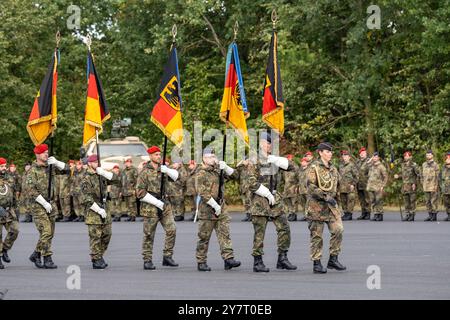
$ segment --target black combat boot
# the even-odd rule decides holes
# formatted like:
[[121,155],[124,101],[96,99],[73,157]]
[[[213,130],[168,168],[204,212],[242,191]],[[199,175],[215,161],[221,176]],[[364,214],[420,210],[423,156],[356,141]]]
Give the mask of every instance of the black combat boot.
[[253,271],[256,272],[268,272],[270,271],[268,267],[267,269],[263,262],[262,256],[254,256],[254,262]]
[[288,221],[297,221],[297,215],[294,213],[292,213],[288,215]]
[[429,212],[428,215],[428,217],[423,221],[432,221],[433,213]]
[[103,257],[101,257],[100,260],[100,262],[106,267],[104,268],[108,267],[108,262],[107,264]]
[[411,215],[410,213],[409,213],[401,219],[403,220],[401,221],[411,221],[409,220]]
[[0,269],[4,269],[5,268],[3,264],[2,263],[1,258],[0,261]]
[[187,221],[194,221],[195,215],[196,214],[192,214],[193,215],[189,218],[185,220]]
[[47,269],[56,269],[57,267],[58,266],[54,264],[52,260],[51,256],[45,256],[43,257],[44,263],[44,268]]
[[32,215],[30,214],[26,214],[25,218],[22,222],[28,223],[32,222]]
[[62,222],[70,222],[73,220],[69,217],[65,216],[61,221]]
[[415,217],[415,214],[413,213],[411,214],[410,215],[408,219],[408,221],[414,221]]
[[179,221],[184,221],[184,216],[175,216],[174,219],[174,221],[178,222]]
[[100,260],[102,259],[92,259],[92,263],[93,269],[104,269],[106,268],[105,264]]
[[[2,253],[2,257],[1,257],[5,263],[10,263],[11,261],[7,253],[7,250],[5,249],[3,249]],[[1,263],[1,258],[0,261]]]
[[241,262],[234,259],[235,258],[232,258],[224,260],[224,268],[225,270],[229,270],[233,268],[239,267],[241,264]]
[[373,218],[369,220],[372,221],[379,221],[378,218],[379,214],[374,214]]
[[432,213],[432,220],[430,221],[437,221],[437,214],[439,213],[436,212],[434,213]]
[[314,260],[313,263],[313,271],[314,273],[318,273],[322,274],[327,273],[327,269],[323,267],[320,260]]
[[44,267],[41,260],[41,254],[39,252],[35,251],[34,251],[32,255],[29,258],[30,261],[34,263],[37,268],[44,268]]
[[162,264],[163,266],[178,267],[178,264],[173,260],[172,256],[165,256],[164,255]]
[[352,219],[352,213],[350,212],[345,212],[343,217],[342,218],[343,221],[351,221]]
[[339,271],[347,270],[345,269],[347,268],[338,261],[338,256],[336,255],[330,255],[329,260],[327,266],[327,268],[331,269],[335,269]]
[[378,220],[376,221],[383,221],[383,214],[381,213],[382,214],[378,214]]
[[120,216],[115,216],[112,221],[115,222],[120,222],[121,221]]
[[205,263],[198,263],[198,271],[211,271],[211,268],[207,265],[206,261]]
[[155,270],[155,266],[153,264],[151,260],[147,260],[149,261],[145,261],[144,264],[144,270]]
[[247,212],[245,215],[244,219],[243,219],[240,221],[247,222],[251,221],[251,217],[250,213]]
[[303,217],[299,218],[298,221],[306,221],[306,218],[303,214]]
[[137,219],[133,216],[131,216],[125,221],[131,222],[135,222],[136,220]]
[[297,266],[291,264],[287,257],[287,253],[285,252],[279,254],[277,263],[276,267],[277,269],[296,270],[297,268]]

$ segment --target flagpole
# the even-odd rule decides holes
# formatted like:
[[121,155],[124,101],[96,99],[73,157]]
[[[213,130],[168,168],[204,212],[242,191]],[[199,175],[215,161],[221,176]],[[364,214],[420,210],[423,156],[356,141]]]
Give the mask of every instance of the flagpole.
[[[103,188],[103,180],[101,175],[98,175],[99,179],[99,186],[100,196],[102,208],[106,210],[106,199],[105,194]],[[98,167],[101,167],[100,148],[99,145],[98,133],[98,129],[96,127],[96,143],[97,157],[97,161]],[[101,218],[103,223],[104,221],[105,223],[105,218]]]
[[[273,33],[275,34],[276,32],[276,28],[277,18],[276,9],[273,9],[272,12],[271,17],[273,29]],[[274,194],[274,191],[276,191],[276,189],[274,185],[274,175],[272,174],[270,175],[270,179],[269,188],[271,193]],[[272,170],[274,168],[273,164],[272,166]],[[271,136],[272,138],[272,133]]]

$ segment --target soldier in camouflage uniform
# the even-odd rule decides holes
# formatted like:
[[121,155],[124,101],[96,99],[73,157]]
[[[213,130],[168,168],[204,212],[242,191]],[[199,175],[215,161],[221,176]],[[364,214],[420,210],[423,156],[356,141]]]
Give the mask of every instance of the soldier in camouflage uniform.
[[[75,220],[82,222],[85,221],[85,209],[82,203],[82,184],[86,170],[84,169],[81,161],[77,161],[76,164],[71,181],[71,194],[73,202],[73,207],[75,214],[77,218]],[[65,221],[71,221],[69,220],[62,220]]]
[[13,205],[13,209],[16,214],[17,219],[19,219],[19,210],[18,208],[21,191],[22,180],[21,175],[17,172],[16,168],[17,169],[15,164],[10,164],[9,170],[9,174],[12,178],[13,180],[14,192]]
[[383,221],[383,197],[384,189],[388,181],[388,175],[385,166],[381,163],[380,158],[378,152],[374,152],[372,159],[370,162],[369,177],[367,184],[367,191],[369,192],[371,209],[374,214],[372,221]]
[[248,169],[249,161],[248,159],[239,162],[236,168],[237,173],[239,177],[239,193],[240,193],[245,212],[245,217],[241,221],[247,222],[251,221],[250,207],[251,201],[251,194],[248,187],[249,170]]
[[299,168],[297,164],[293,160],[293,154],[289,154],[285,157],[292,162],[293,170],[281,172],[282,183],[283,189],[281,193],[282,197],[282,202],[284,207],[284,211],[288,216],[288,221],[297,221],[297,211],[298,189],[299,182],[298,179],[298,174]]
[[442,168],[441,170],[440,177],[440,189],[442,193],[443,197],[444,206],[447,214],[447,219],[446,217],[445,221],[450,221],[450,150],[446,155],[445,163]]
[[305,213],[306,213],[307,191],[307,169],[310,163],[308,160],[309,159],[305,157],[301,159],[301,166],[299,167],[298,174],[298,197],[297,204],[298,202],[298,207],[300,207],[300,211],[303,215],[303,217],[299,218],[299,221],[306,221]]
[[338,256],[341,251],[341,246],[344,230],[341,218],[341,212],[338,208],[336,198],[337,198],[338,170],[331,162],[332,154],[332,146],[328,143],[324,142],[319,144],[317,149],[319,153],[320,158],[312,163],[308,168],[307,175],[307,185],[308,191],[306,216],[310,233],[310,256],[313,263],[313,273],[326,273],[327,269],[322,266],[321,262],[323,242],[323,234],[324,224],[326,223],[331,234],[330,241],[330,255],[327,268],[334,269],[341,271],[347,269],[338,260]]
[[177,159],[172,163],[171,168],[178,171],[179,176],[176,181],[169,179],[167,186],[167,193],[169,196],[169,201],[171,205],[174,216],[174,221],[183,221],[185,212],[184,199],[184,192],[185,188],[186,180],[188,173],[186,169],[182,164],[181,159]]
[[103,184],[103,191],[105,194],[108,185],[120,183],[120,177],[112,172],[109,172],[98,166],[98,156],[95,154],[88,157],[88,168],[83,177],[81,185],[81,202],[85,211],[85,223],[88,227],[89,240],[90,246],[90,253],[93,269],[104,269],[108,266],[103,257],[108,247],[111,237],[112,232],[111,223],[111,213],[103,208],[103,198],[105,195],[100,195],[100,180],[99,176],[103,177],[101,180]]
[[125,161],[125,167],[122,172],[121,176],[122,180],[122,191],[123,201],[125,209],[124,212],[128,213],[128,217],[126,221],[135,221],[137,213],[137,209],[135,189],[137,181],[138,173],[137,169],[132,166],[132,159],[130,158]]
[[[4,265],[2,264],[2,260],[6,263],[10,263],[11,261],[7,253],[12,247],[19,233],[19,226],[17,217],[13,206],[14,202],[14,183],[16,183],[13,176],[9,175],[6,169],[7,160],[3,158],[0,158],[0,255],[1,253],[0,262],[0,269],[4,269]],[[2,234],[4,228],[6,231],[6,236],[4,240]]]
[[187,202],[191,209],[191,217],[188,221],[193,221],[194,220],[196,204],[195,182],[195,175],[198,167],[194,160],[191,160],[188,167],[188,174],[186,179],[184,196],[185,194],[185,203]]
[[[51,245],[55,229],[55,221],[57,214],[55,199],[55,174],[66,174],[69,169],[67,165],[53,157],[48,157],[48,146],[44,144],[34,147],[34,152],[36,156],[36,161],[32,163],[32,167],[26,177],[26,189],[34,222],[39,233],[39,240],[33,253],[30,257],[30,261],[34,263],[37,268],[54,269],[58,267],[52,262],[52,256]],[[48,199],[48,183],[49,165],[52,165],[53,177],[52,189],[50,193],[50,199]],[[44,264],[40,261],[43,256]]]
[[298,268],[291,264],[287,256],[291,240],[290,229],[284,209],[281,200],[281,196],[277,189],[276,184],[279,184],[281,175],[278,172],[279,168],[286,170],[294,170],[293,163],[283,157],[274,156],[270,154],[272,150],[271,136],[265,132],[260,139],[260,158],[258,163],[254,163],[249,166],[250,175],[249,178],[249,189],[252,195],[251,209],[252,221],[254,228],[254,237],[252,254],[254,258],[253,272],[269,272],[269,269],[264,265],[262,257],[264,253],[263,249],[265,233],[268,221],[272,221],[275,226],[277,234],[278,259],[276,267],[280,269],[294,270]]
[[425,194],[426,205],[429,215],[424,221],[437,221],[438,206],[439,196],[439,166],[433,159],[433,154],[431,150],[428,150],[426,154],[426,160],[422,166],[422,176],[423,190]]
[[[412,161],[412,156],[411,152],[407,151],[404,154],[404,160],[401,167],[402,188],[401,189],[402,195],[403,193],[404,206],[407,213],[406,217],[403,217],[402,221],[414,221],[415,216],[416,204],[417,195],[416,197],[417,187],[420,182],[421,178],[420,168],[416,163]],[[399,179],[400,177],[397,173],[394,176],[395,179]]]
[[359,174],[357,186],[357,191],[361,209],[361,216],[358,217],[357,220],[370,220],[371,209],[370,208],[370,196],[367,190],[367,184],[369,176],[369,171],[370,165],[366,150],[363,146],[359,151],[359,158],[356,164]]
[[59,175],[57,176],[57,180],[59,180],[58,197],[59,202],[60,204],[62,216],[65,218],[70,218],[71,214],[70,195],[70,163],[69,165],[69,173],[64,175]]
[[18,207],[20,214],[25,216],[23,220],[20,222],[24,222],[27,223],[32,222],[32,217],[29,205],[26,194],[27,194],[25,187],[26,187],[25,182],[27,173],[30,171],[31,167],[31,163],[26,163],[24,168],[24,172],[22,176],[21,183],[21,193],[19,199]]
[[165,243],[163,253],[163,266],[177,267],[179,265],[172,259],[176,236],[176,225],[174,219],[170,202],[165,199],[167,194],[165,191],[161,200],[161,175],[164,174],[164,184],[166,185],[169,178],[175,181],[178,179],[178,171],[161,164],[161,153],[159,147],[153,146],[147,150],[150,156],[150,160],[145,166],[138,177],[136,188],[136,194],[142,203],[141,214],[144,218],[143,225],[143,229],[144,235],[143,239],[142,252],[145,270],[155,270],[152,260],[154,239],[158,222],[160,222],[165,232]]
[[220,171],[224,169],[224,177],[228,179],[237,179],[238,175],[237,171],[228,166],[224,161],[217,161],[217,157],[210,148],[205,148],[203,155],[203,163],[198,169],[195,179],[195,192],[201,197],[199,211],[198,240],[196,252],[196,258],[199,271],[211,271],[211,269],[207,264],[207,258],[209,243],[213,230],[215,230],[224,264],[225,271],[240,266],[241,262],[234,259],[234,252],[233,252],[229,226],[230,218],[223,198],[225,190],[225,182],[222,186],[221,194],[223,199],[218,199],[219,195],[220,179]]
[[353,162],[350,161],[350,155],[348,151],[344,150],[341,153],[342,157],[342,161],[339,167],[339,189],[338,187],[339,195],[339,202],[344,212],[344,216],[342,218],[343,221],[352,220],[352,216],[355,202],[356,198],[356,188],[358,181],[358,170]]
[[304,157],[307,159],[309,165],[310,164],[313,162],[314,158],[313,153],[310,151],[308,151],[306,152]]
[[[118,183],[112,184],[108,186],[109,190],[109,194],[108,209],[111,214],[114,218],[113,219],[114,222],[120,221],[120,220],[122,213],[122,186],[121,181]],[[119,165],[115,165],[112,170],[112,172],[116,175],[120,177],[121,176],[120,169]]]

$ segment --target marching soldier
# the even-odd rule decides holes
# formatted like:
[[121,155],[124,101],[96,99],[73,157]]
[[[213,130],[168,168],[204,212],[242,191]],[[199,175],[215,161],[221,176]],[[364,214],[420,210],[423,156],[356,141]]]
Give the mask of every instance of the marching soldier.
[[[401,191],[403,195],[404,204],[405,210],[407,214],[403,219],[403,221],[414,221],[415,215],[416,206],[416,202],[417,196],[416,197],[417,187],[420,183],[421,177],[420,168],[416,163],[412,161],[412,153],[409,151],[405,151],[403,157],[404,155],[404,160],[401,167],[401,171],[402,187]],[[399,179],[401,177],[396,173],[394,176],[395,179]]]
[[[71,188],[71,194],[73,201],[73,207],[75,214],[77,218],[74,220],[81,222],[85,222],[85,210],[81,200],[82,192],[82,184],[86,170],[84,169],[81,161],[77,161],[75,167],[72,179]],[[71,221],[69,219],[62,221]]]
[[[111,214],[114,218],[113,219],[114,222],[120,221],[121,216],[122,212],[121,204],[122,200],[122,187],[121,182],[118,183],[109,185],[110,190],[109,191],[109,209],[111,213]],[[120,168],[119,165],[115,165],[112,170],[112,172],[116,175],[120,177],[121,176],[120,172]]]
[[188,167],[188,175],[186,179],[185,190],[184,195],[185,193],[185,204],[186,202],[190,205],[191,211],[191,217],[188,221],[193,221],[194,220],[196,204],[195,183],[195,175],[198,167],[194,160],[191,160]]
[[[61,209],[63,218],[70,218],[71,214],[70,195],[70,173],[72,172],[68,171],[70,172],[68,174],[60,175],[57,176],[57,180],[59,180],[59,189],[58,196]],[[69,160],[69,171],[70,169],[71,170],[70,165],[71,165]]]
[[313,162],[314,158],[313,153],[311,151],[307,151],[305,154],[305,156],[304,156],[307,160],[309,164]]
[[443,199],[445,210],[446,208],[447,217],[444,221],[450,221],[450,151],[448,152],[447,152],[444,166],[442,168],[440,175],[440,179],[441,191],[443,195]]
[[252,193],[252,200],[251,207],[252,221],[254,228],[254,235],[252,255],[254,258],[253,272],[269,272],[270,270],[264,265],[262,257],[264,253],[263,249],[265,232],[268,221],[273,221],[277,233],[278,259],[276,267],[278,269],[297,270],[296,266],[291,264],[287,256],[291,241],[290,228],[286,216],[283,211],[280,192],[276,192],[276,184],[280,175],[277,174],[278,168],[285,170],[293,170],[292,162],[283,157],[271,155],[272,148],[270,135],[265,133],[260,141],[260,147],[261,153],[259,162],[250,166],[249,188]]
[[284,211],[288,216],[288,221],[297,221],[297,213],[296,215],[298,192],[298,187],[299,183],[298,178],[298,173],[299,169],[297,164],[292,161],[294,155],[290,154],[285,157],[292,162],[293,170],[287,171],[282,171],[283,184],[284,188],[282,194],[283,200],[282,200],[284,207]]
[[19,198],[19,202],[18,206],[20,214],[25,216],[25,218],[20,222],[24,222],[27,223],[32,222],[32,217],[29,204],[29,201],[27,197],[26,184],[26,177],[31,168],[31,163],[26,163],[24,167],[24,172],[22,176],[21,187],[21,193]]
[[332,145],[325,142],[319,144],[317,149],[319,153],[320,158],[312,163],[308,168],[307,177],[308,181],[307,183],[308,191],[306,216],[310,233],[310,256],[313,263],[313,273],[326,273],[327,269],[322,266],[321,262],[323,242],[323,234],[324,224],[326,223],[331,234],[330,243],[330,255],[327,268],[331,269],[335,269],[339,271],[346,270],[346,267],[338,261],[338,256],[341,251],[341,246],[344,230],[341,218],[341,214],[338,208],[336,198],[337,196],[338,172],[337,168],[331,163],[332,153]]
[[370,196],[370,203],[371,209],[374,214],[372,221],[383,221],[383,195],[384,189],[388,181],[388,175],[385,166],[381,163],[380,158],[378,152],[374,152],[371,162],[369,173],[369,178],[367,184],[367,190]]
[[103,195],[100,194],[100,181],[99,176],[105,177],[102,181],[104,187],[103,192],[106,192],[107,185],[116,184],[120,183],[120,177],[116,174],[108,171],[98,166],[98,156],[94,154],[88,157],[88,168],[83,177],[81,185],[81,202],[85,211],[85,223],[88,227],[88,231],[90,248],[90,253],[93,269],[104,269],[108,266],[103,257],[108,247],[112,235],[111,220],[111,213],[103,208]]
[[439,186],[439,166],[433,159],[433,155],[432,150],[428,150],[426,154],[426,160],[422,166],[422,173],[423,181],[422,179],[423,186],[423,190],[425,194],[426,201],[426,205],[429,215],[424,221],[437,221],[438,206],[439,196],[438,190]]
[[184,199],[184,192],[186,180],[188,173],[186,169],[183,165],[181,159],[176,159],[178,160],[174,160],[170,168],[178,171],[179,177],[175,182],[169,178],[167,188],[167,192],[169,196],[169,201],[171,204],[174,216],[174,221],[183,221],[185,212]]
[[239,193],[240,193],[245,212],[245,217],[240,221],[246,222],[250,222],[251,220],[250,208],[251,202],[251,194],[249,191],[248,180],[249,182],[249,170],[248,168],[249,164],[249,160],[247,159],[239,162],[236,168],[237,173],[239,177]]
[[[13,186],[14,182],[14,177],[9,175],[6,169],[7,160],[3,158],[0,158],[0,251],[1,255],[0,260],[0,269],[4,269],[4,265],[2,264],[2,260],[6,263],[10,263],[11,261],[7,253],[12,247],[19,233],[19,226],[17,217],[13,207],[14,201],[14,193],[15,191]],[[6,236],[4,240],[2,235],[3,227],[6,231]]]
[[124,202],[125,210],[128,215],[128,219],[125,221],[135,221],[137,213],[137,209],[135,189],[137,181],[138,173],[137,169],[132,166],[132,159],[130,158],[125,161],[125,167],[121,174],[122,180],[122,194]]
[[178,179],[178,171],[167,167],[166,165],[161,165],[161,152],[158,146],[152,146],[147,151],[150,156],[150,160],[145,166],[138,177],[136,188],[136,194],[142,203],[141,215],[144,217],[143,225],[144,233],[142,249],[145,270],[155,270],[152,260],[153,246],[156,229],[158,222],[160,222],[165,232],[165,243],[163,253],[163,261],[161,265],[175,267],[179,265],[172,259],[176,236],[176,226],[174,219],[170,202],[166,201],[166,194],[163,194],[163,199],[160,199],[161,175],[164,174],[165,183],[169,178],[175,181]]
[[298,204],[301,210],[300,211],[304,215],[298,220],[302,221],[306,221],[305,215],[306,211],[307,193],[307,169],[310,163],[308,160],[309,159],[305,157],[301,159],[301,165],[298,172]]
[[[207,264],[207,256],[209,243],[213,230],[215,230],[224,264],[224,269],[227,270],[240,266],[241,262],[234,259],[234,252],[233,252],[229,225],[230,221],[230,217],[226,209],[225,203],[216,201],[219,192],[220,178],[220,170],[224,170],[225,178],[232,179],[237,179],[238,175],[236,171],[230,167],[223,161],[218,162],[213,150],[209,148],[205,148],[203,155],[203,163],[199,168],[195,177],[195,191],[201,198],[199,209],[198,242],[196,252],[196,258],[199,271],[211,271],[211,269]],[[222,189],[223,196],[225,189],[223,184]]]
[[358,171],[354,163],[350,161],[350,155],[348,151],[344,150],[341,152],[342,158],[342,162],[339,167],[339,201],[341,205],[344,212],[344,216],[342,218],[343,221],[352,220],[352,216],[356,197],[356,188],[358,181]]
[[356,164],[359,174],[357,186],[358,192],[357,190],[361,209],[361,216],[358,217],[357,220],[370,220],[371,211],[370,206],[370,198],[369,193],[367,190],[367,184],[369,176],[370,160],[367,156],[366,148],[362,147],[359,151],[359,158]]
[[[36,246],[35,250],[29,258],[31,262],[33,262],[37,268],[53,269],[57,268],[52,259],[51,245],[55,230],[55,220],[57,215],[57,211],[55,201],[54,174],[50,199],[47,198],[48,194],[48,183],[49,165],[53,165],[55,169],[55,174],[65,174],[68,170],[68,166],[54,157],[48,157],[48,146],[45,144],[40,144],[34,148],[36,159],[26,177],[26,189],[30,204],[30,208],[33,215],[33,220],[39,233],[39,240]],[[42,265],[41,256],[43,257],[44,262]]]

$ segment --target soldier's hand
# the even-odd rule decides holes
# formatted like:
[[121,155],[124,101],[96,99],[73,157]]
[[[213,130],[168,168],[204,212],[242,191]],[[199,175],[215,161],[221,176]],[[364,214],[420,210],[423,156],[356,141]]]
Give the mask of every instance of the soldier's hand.
[[352,191],[353,192],[355,188],[352,184],[350,187],[351,192]]
[[329,204],[334,207],[337,207],[337,203],[335,199],[333,197],[329,196],[328,195],[325,201]]
[[52,209],[52,207],[50,203],[45,200],[42,196],[43,195],[39,195],[36,199],[36,203],[37,202],[43,206],[47,213],[51,213]]
[[394,174],[394,178],[397,179],[399,178],[399,175],[398,174]]
[[269,193],[267,196],[268,201],[270,206],[273,206],[275,203],[275,198],[272,193]]
[[58,169],[63,170],[65,166],[65,163],[57,160],[55,157],[52,156],[48,158],[47,163],[50,165],[55,165]]
[[97,213],[104,219],[106,219],[107,215],[105,209],[101,208]]

